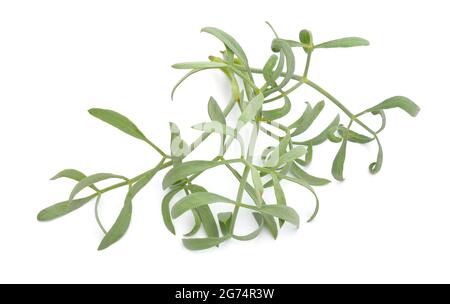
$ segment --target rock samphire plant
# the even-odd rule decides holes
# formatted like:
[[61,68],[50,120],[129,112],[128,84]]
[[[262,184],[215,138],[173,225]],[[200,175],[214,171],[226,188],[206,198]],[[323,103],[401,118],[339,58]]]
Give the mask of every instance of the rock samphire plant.
[[[315,44],[310,30],[301,30],[298,40],[281,39],[273,29],[275,37],[271,43],[272,54],[262,69],[251,67],[244,51],[235,39],[220,29],[208,27],[202,30],[224,43],[224,49],[218,57],[211,56],[207,61],[174,64],[174,68],[189,71],[176,85],[171,95],[185,79],[198,72],[213,69],[221,70],[230,82],[231,99],[223,110],[211,96],[207,106],[210,121],[192,126],[201,132],[199,138],[190,145],[181,139],[180,130],[174,123],[170,123],[171,146],[165,151],[157,146],[128,118],[114,111],[96,108],[89,110],[90,114],[127,134],[145,142],[162,157],[156,166],[132,178],[110,173],[99,173],[87,176],[78,170],[66,169],[55,175],[52,179],[67,178],[77,181],[67,200],[40,211],[38,221],[49,221],[70,213],[92,201],[95,206],[95,217],[105,236],[97,249],[102,250],[117,242],[126,232],[130,224],[134,197],[147,185],[158,172],[167,169],[161,187],[166,191],[161,207],[163,220],[168,230],[175,235],[173,220],[188,212],[192,213],[195,225],[186,235],[182,242],[187,249],[196,250],[211,248],[231,239],[246,241],[256,238],[264,228],[275,238],[285,222],[299,227],[299,217],[296,211],[287,205],[282,183],[295,183],[311,192],[315,200],[316,208],[309,221],[313,220],[319,210],[319,201],[312,187],[328,184],[329,180],[313,176],[305,171],[312,160],[314,147],[328,141],[338,144],[337,153],[332,164],[332,176],[342,182],[348,144],[368,144],[374,142],[378,147],[378,153],[374,162],[369,165],[369,171],[374,174],[382,168],[383,152],[378,135],[385,129],[385,110],[398,108],[415,117],[420,109],[414,102],[403,96],[391,97],[372,107],[357,113],[351,111],[332,95],[308,77],[311,59],[314,52],[326,49],[366,46],[370,43],[363,38],[351,37]],[[322,95],[343,113],[347,121],[343,125],[340,115],[336,116],[322,132],[309,139],[298,139],[313,123],[324,108],[325,102],[321,101],[314,105],[306,103],[306,107],[296,120],[288,124],[283,121],[291,110],[290,94],[302,86],[308,86]],[[209,192],[195,181],[197,177],[218,166],[223,166],[237,182],[237,197],[227,197]],[[103,194],[121,187],[129,187],[121,212],[112,226],[108,229],[101,223],[98,212],[98,205]],[[212,160],[186,160],[187,156],[213,133],[220,137],[220,152]],[[248,235],[237,235],[235,229],[238,213],[244,207],[252,212],[257,229]],[[273,138],[273,145],[263,150],[258,157],[254,157],[256,144],[259,134]],[[304,53],[306,60],[302,76],[295,74],[296,64],[294,53]],[[380,127],[376,129],[371,128],[361,119],[370,113],[380,118]],[[225,203],[231,206],[230,211],[214,214],[209,205],[214,203]],[[226,158],[227,150],[233,142],[240,147],[239,158]],[[234,108],[239,110],[238,120],[231,122],[227,117]],[[105,188],[99,188],[98,183],[109,179],[119,181]],[[252,129],[251,136],[243,137],[243,129],[247,126]],[[269,104],[278,100],[283,105],[274,109]],[[84,197],[79,197],[82,190],[89,190],[93,193]],[[273,188],[273,197],[268,198],[266,188]],[[205,233],[205,237],[195,237],[202,227]],[[355,132],[354,126],[364,129],[364,134]],[[237,165],[243,170],[238,172]],[[246,192],[249,199],[244,198]]]

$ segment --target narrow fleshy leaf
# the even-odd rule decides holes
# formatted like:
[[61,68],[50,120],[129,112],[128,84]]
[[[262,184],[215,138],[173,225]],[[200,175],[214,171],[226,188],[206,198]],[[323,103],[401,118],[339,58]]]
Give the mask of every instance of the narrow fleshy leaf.
[[37,217],[38,221],[42,221],[43,222],[53,220],[68,214],[80,208],[89,202],[96,197],[96,194],[83,198],[77,199],[70,201],[66,201],[55,204],[40,211]]
[[299,119],[298,119],[291,124],[289,126],[290,129],[294,129],[298,127],[299,125],[303,123],[303,121],[307,119],[307,117],[311,116],[312,107],[310,103],[308,102],[306,102],[306,107]]
[[[279,205],[287,205],[286,202],[286,200],[284,192],[280,184],[280,182],[276,174],[271,174],[272,178],[273,186],[277,203]],[[281,219],[280,218],[279,222],[281,228],[283,226],[285,221]]]
[[279,39],[274,39],[272,42],[272,50],[275,52],[282,52],[282,53],[286,60],[286,71],[283,79],[276,89],[280,90],[286,86],[289,83],[293,76],[295,72],[295,57],[290,46],[289,45],[286,41]]
[[216,37],[240,59],[244,65],[244,66],[248,67],[248,60],[246,55],[242,48],[239,44],[232,36],[221,30],[217,28],[211,27],[207,27],[202,29],[202,32],[205,32],[210,34]]
[[383,162],[383,150],[380,141],[377,139],[378,148],[377,159],[375,163],[370,164],[369,169],[372,174],[374,174],[378,173],[381,169]]
[[[208,237],[219,237],[219,232],[217,226],[214,216],[209,206],[205,205],[197,208],[197,211],[206,233]],[[189,188],[193,193],[200,192],[206,192],[208,191],[204,188],[200,186],[191,184]]]
[[345,48],[363,46],[368,46],[371,44],[367,40],[362,38],[356,37],[347,37],[339,39],[338,39],[325,42],[314,46],[314,48]]
[[328,138],[330,130],[334,130],[338,127],[340,119],[339,115],[337,115],[333,121],[318,135],[308,140],[296,143],[297,144],[306,145],[310,144],[313,146],[319,145],[326,141]]
[[107,248],[121,239],[125,234],[129,227],[131,221],[132,211],[132,202],[134,198],[152,179],[158,171],[163,162],[162,160],[155,169],[149,171],[134,184],[130,187],[125,199],[124,205],[120,213],[112,227],[104,237],[97,250],[103,250]]
[[172,190],[165,195],[162,201],[161,210],[163,218],[164,223],[167,228],[171,233],[175,235],[176,233],[174,225],[172,221],[171,215],[170,212],[170,203],[174,196],[180,191],[181,191],[181,188],[177,188]]
[[388,99],[373,107],[366,110],[365,112],[377,112],[381,110],[389,109],[394,108],[399,108],[403,110],[410,115],[414,117],[420,112],[420,107],[411,100],[403,96],[395,96]]
[[223,242],[229,238],[227,237],[223,237],[221,238],[197,238],[183,239],[183,244],[187,249],[192,250],[203,250],[218,246]]
[[190,237],[196,234],[200,229],[202,224],[201,219],[197,211],[198,210],[193,209],[192,212],[192,213],[194,217],[194,224],[192,228],[188,233],[184,234],[184,237]]
[[239,127],[243,126],[249,122],[255,119],[257,114],[258,114],[261,109],[263,104],[264,98],[262,94],[259,94],[251,100],[246,106],[244,110],[241,114],[238,120]]
[[185,178],[191,175],[196,174],[215,167],[222,165],[228,162],[224,161],[189,161],[183,163],[176,167],[175,167],[168,171],[163,180],[163,189],[167,189],[168,187]]
[[145,136],[137,127],[131,120],[121,114],[114,111],[105,109],[94,108],[89,110],[89,113],[93,116],[113,126],[127,134],[144,141],[148,143],[148,139]]
[[290,112],[291,108],[291,103],[289,98],[288,97],[284,97],[284,105],[279,108],[274,109],[270,110],[262,111],[262,115],[265,120],[271,121],[279,119],[285,116]]
[[257,202],[257,205],[261,205],[262,203],[262,195],[264,191],[263,185],[262,182],[261,177],[258,170],[256,168],[252,167],[251,168],[251,172],[253,184],[256,191]]
[[226,120],[225,116],[220,107],[216,101],[213,97],[211,97],[208,103],[208,112],[209,116],[212,121],[216,121],[224,125],[226,125]]
[[343,181],[344,180],[343,173],[344,165],[346,156],[347,140],[345,136],[340,147],[334,159],[332,167],[332,174],[335,179],[339,181]]
[[223,203],[234,204],[236,203],[232,200],[217,194],[206,192],[199,192],[197,193],[193,193],[179,200],[174,206],[171,213],[173,219],[177,218],[186,212],[192,209],[207,205],[213,203]]
[[309,143],[307,149],[307,153],[305,155],[305,159],[297,159],[295,162],[303,166],[307,166],[308,165],[312,162],[313,152],[313,147],[311,143]]
[[259,236],[264,226],[264,219],[262,215],[258,213],[253,213],[253,215],[257,223],[258,227],[252,232],[248,234],[243,236],[235,235],[231,236],[235,239],[241,241],[249,241],[254,239]]
[[296,129],[295,130],[291,135],[292,137],[303,133],[309,128],[319,115],[323,109],[325,105],[325,101],[321,101],[315,105],[312,109],[311,111],[305,111],[305,115],[303,116],[302,114],[302,118],[303,118],[300,122],[295,125]]
[[[71,179],[76,181],[80,181],[86,177],[87,176],[83,173],[75,169],[66,169],[61,171],[51,178],[51,180],[56,180],[60,178],[66,178]],[[98,191],[98,188],[94,185],[89,186],[95,191]]]
[[299,217],[296,211],[290,207],[282,205],[265,205],[258,208],[259,212],[273,216],[286,221],[296,226],[297,227],[299,227]]
[[276,54],[272,54],[266,63],[263,68],[263,76],[268,85],[272,86],[273,87],[277,87],[274,76],[274,68],[275,68],[278,61],[278,57]]
[[296,177],[305,180],[309,185],[314,186],[322,186],[330,183],[330,180],[313,176],[309,174],[302,169],[297,165],[296,164],[292,164],[291,169],[291,173]]
[[215,62],[210,61],[206,61],[204,62],[189,62],[179,63],[172,65],[172,68],[177,69],[203,69],[201,70],[208,69],[214,69],[223,68],[229,66],[225,63]]
[[98,173],[86,177],[81,180],[76,184],[71,193],[69,199],[69,201],[74,199],[77,194],[87,187],[89,187],[95,184],[95,183],[109,179],[115,178],[120,179],[127,180],[127,178],[123,176],[107,173]]
[[347,140],[350,142],[364,144],[368,143],[374,140],[374,138],[373,137],[369,137],[351,130],[348,130],[344,127],[339,127],[338,130],[339,133],[342,137],[347,131]]
[[291,162],[297,159],[306,154],[307,150],[304,146],[298,146],[294,148],[282,155],[281,156],[279,159],[278,165],[279,165]]

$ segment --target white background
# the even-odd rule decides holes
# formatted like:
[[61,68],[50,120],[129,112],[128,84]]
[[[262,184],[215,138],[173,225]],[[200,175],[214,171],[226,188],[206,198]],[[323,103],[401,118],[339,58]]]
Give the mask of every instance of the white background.
[[[226,283],[361,283],[450,282],[450,203],[448,198],[449,126],[448,76],[450,47],[447,1],[169,1],[0,1],[0,79],[1,129],[0,282],[53,282]],[[102,235],[95,223],[92,204],[66,217],[50,223],[37,223],[36,216],[39,210],[67,198],[73,183],[69,181],[48,181],[52,175],[64,168],[76,168],[86,173],[112,172],[132,177],[153,166],[159,157],[144,144],[90,117],[86,110],[92,107],[110,108],[127,115],[152,139],[167,150],[169,136],[168,121],[178,122],[187,138],[194,138],[196,134],[189,126],[207,119],[206,102],[213,94],[223,107],[227,100],[227,86],[220,73],[207,72],[188,81],[178,91],[174,102],[170,102],[170,89],[183,73],[170,68],[171,63],[204,59],[222,49],[221,43],[199,30],[205,26],[216,26],[232,34],[242,44],[253,66],[261,66],[270,54],[271,33],[265,23],[269,19],[284,38],[296,39],[302,28],[312,29],[317,42],[348,36],[363,36],[371,41],[371,47],[342,50],[321,50],[314,54],[310,76],[356,112],[394,95],[407,95],[423,108],[416,120],[397,110],[387,111],[388,125],[381,137],[385,154],[384,168],[376,177],[368,174],[367,165],[376,158],[376,147],[350,146],[345,173],[347,181],[317,189],[323,207],[314,223],[304,224],[314,205],[310,195],[297,187],[287,185],[289,202],[301,215],[303,223],[298,231],[286,225],[276,242],[266,233],[248,243],[232,241],[219,248],[202,252],[190,252],[182,247],[180,240],[190,221],[188,217],[176,222],[178,237],[173,237],[164,227],[160,213],[161,174],[135,200],[133,222],[127,234],[118,244],[103,252],[96,251]],[[329,144],[317,150],[311,172],[330,178],[331,161],[339,146]],[[218,170],[202,180],[212,190],[235,196],[237,185]],[[104,197],[101,210],[106,224],[110,226],[119,209],[125,192],[118,190]],[[317,102],[322,97],[303,88],[292,98],[297,117],[306,101]],[[317,131],[336,113],[336,107],[327,102],[325,118],[318,121]],[[305,54],[298,52],[300,73]],[[205,147],[215,147],[217,140],[212,139]]]

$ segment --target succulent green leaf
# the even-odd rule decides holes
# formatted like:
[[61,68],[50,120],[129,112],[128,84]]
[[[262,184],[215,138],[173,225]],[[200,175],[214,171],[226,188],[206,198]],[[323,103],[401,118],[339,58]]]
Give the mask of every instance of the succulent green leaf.
[[192,209],[207,205],[213,203],[223,203],[234,204],[236,203],[232,200],[217,194],[206,192],[199,192],[197,193],[193,193],[181,199],[173,206],[171,214],[173,219],[177,218],[186,212]]
[[279,119],[285,116],[290,112],[291,108],[291,102],[289,98],[288,97],[284,97],[284,105],[279,108],[274,109],[270,110],[262,111],[262,115],[265,120],[271,121]]
[[334,159],[332,167],[332,174],[335,179],[339,181],[343,181],[344,180],[343,173],[344,165],[346,157],[347,139],[344,135],[344,137],[342,143]]
[[90,187],[96,183],[102,181],[109,179],[115,178],[120,179],[127,180],[127,178],[123,176],[107,173],[98,173],[86,177],[79,181],[74,187],[70,195],[69,200],[70,201],[74,199],[77,194],[87,187]]
[[163,189],[167,189],[169,186],[173,185],[177,182],[191,175],[200,173],[204,171],[230,162],[224,161],[203,161],[197,160],[199,161],[191,161],[185,162],[175,167],[168,171],[163,180]]
[[307,183],[312,186],[322,186],[330,183],[330,180],[313,176],[309,174],[302,169],[297,165],[296,164],[292,164],[291,168],[290,168],[292,175],[298,178],[302,179]]
[[89,113],[93,116],[107,123],[129,135],[144,141],[148,143],[148,139],[145,136],[131,120],[119,113],[111,110],[97,108],[89,109]]
[[258,208],[258,211],[262,213],[276,217],[282,220],[284,220],[292,224],[298,228],[299,226],[299,217],[296,211],[292,208],[287,206],[281,205],[263,205]]
[[226,120],[225,116],[220,107],[216,101],[213,97],[211,97],[208,103],[208,112],[209,116],[212,121],[216,121],[224,125],[226,125]]
[[[66,178],[71,179],[76,181],[80,181],[86,177],[87,176],[83,173],[75,169],[66,169],[61,171],[51,178],[51,180],[56,180],[60,178]],[[97,189],[94,184],[90,186],[94,191],[98,191],[98,187]]]
[[374,140],[374,138],[373,137],[369,137],[359,133],[355,132],[351,130],[347,130],[346,128],[341,126],[338,129],[339,134],[342,136],[347,133],[347,140],[350,142],[364,144],[368,143]]
[[301,118],[295,125],[296,129],[295,130],[291,135],[292,136],[296,136],[303,133],[304,132],[308,129],[319,115],[323,109],[325,105],[325,101],[321,101],[315,105],[309,112],[307,108]]
[[125,234],[129,227],[131,221],[132,211],[132,202],[134,198],[152,179],[158,171],[163,162],[161,161],[156,168],[149,171],[134,184],[130,187],[125,199],[124,205],[120,213],[115,222],[111,228],[104,237],[97,250],[103,250],[107,248],[121,239]]
[[406,112],[410,115],[414,117],[420,112],[420,107],[411,100],[406,97],[402,96],[395,96],[388,99],[373,107],[366,110],[365,112],[377,112],[381,110],[389,109],[394,108],[399,108]]
[[201,30],[216,37],[240,59],[244,65],[244,66],[248,67],[248,60],[246,55],[239,43],[230,35],[223,31],[217,28],[211,27],[206,27]]
[[43,222],[53,220],[68,214],[80,208],[89,202],[98,195],[94,194],[84,198],[77,199],[70,201],[70,200],[58,203],[46,208],[39,212],[37,217],[38,221],[42,221]]
[[187,249],[192,250],[203,250],[218,246],[223,242],[229,238],[227,237],[223,237],[221,238],[197,238],[183,239],[183,244]]
[[338,39],[325,42],[314,46],[315,49],[320,48],[345,48],[363,46],[368,46],[371,44],[367,40],[362,38],[356,37],[346,37],[344,38]]
[[246,106],[244,110],[241,114],[238,120],[238,126],[241,127],[253,120],[254,120],[261,109],[263,104],[264,98],[262,94],[259,94],[253,98]]
[[377,159],[375,163],[370,164],[369,169],[372,174],[374,174],[378,173],[381,169],[383,162],[383,150],[380,142],[377,137],[376,139],[377,139],[378,148]]
[[203,70],[208,69],[215,69],[224,68],[228,66],[226,63],[207,61],[203,62],[189,62],[179,63],[172,65],[172,68],[177,69],[199,69]]
[[170,203],[173,198],[177,193],[181,191],[181,188],[177,188],[170,191],[165,195],[162,201],[161,210],[163,218],[164,223],[167,228],[171,233],[175,235],[176,233],[174,225],[172,221],[171,215],[170,212]]

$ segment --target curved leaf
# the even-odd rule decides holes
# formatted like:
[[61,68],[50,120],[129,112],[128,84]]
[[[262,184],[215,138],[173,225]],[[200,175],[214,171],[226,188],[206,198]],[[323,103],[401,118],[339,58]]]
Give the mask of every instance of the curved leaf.
[[307,152],[304,160],[300,159],[295,160],[295,162],[303,166],[307,166],[308,165],[312,162],[313,152],[313,147],[311,143],[309,143],[307,148]]
[[420,112],[420,107],[411,100],[406,97],[402,96],[395,96],[388,99],[373,107],[366,110],[365,112],[377,112],[381,110],[389,109],[394,108],[399,108],[403,110],[410,115],[414,117]]
[[201,70],[208,69],[214,69],[223,68],[229,66],[225,63],[209,61],[204,61],[206,62],[189,62],[179,63],[172,65],[172,68],[177,69],[203,69]]
[[213,97],[211,97],[208,103],[208,112],[209,116],[212,121],[216,121],[224,125],[226,125],[226,120],[225,116],[220,107],[216,101]]
[[77,194],[87,187],[91,187],[94,184],[98,182],[103,181],[107,179],[116,178],[120,179],[127,180],[127,178],[123,176],[107,173],[98,173],[86,177],[81,180],[76,184],[71,193],[69,199],[69,201],[73,200]]
[[225,46],[231,50],[242,62],[244,66],[248,67],[248,60],[246,55],[242,48],[239,44],[232,36],[221,30],[217,28],[211,27],[206,27],[201,30],[214,36],[223,42]]
[[[215,219],[208,205],[204,205],[206,206],[197,207],[199,208],[195,209],[197,211],[206,233],[208,237],[219,237],[219,233]],[[208,191],[204,188],[200,186],[191,184],[189,188],[192,192],[206,192]]]
[[74,200],[70,201],[70,200],[58,203],[46,208],[39,212],[37,217],[38,221],[49,221],[61,217],[74,211],[80,208],[89,202],[98,195],[94,194],[87,197]]
[[279,39],[274,39],[272,42],[272,50],[275,52],[282,52],[286,60],[286,72],[284,77],[280,84],[275,88],[280,91],[281,89],[287,85],[292,78],[295,72],[295,57],[290,46],[289,45],[286,41]]
[[259,94],[256,96],[248,103],[238,119],[238,128],[240,128],[249,122],[255,119],[257,115],[261,109],[263,104],[264,98],[262,94]]
[[236,203],[232,200],[217,194],[206,192],[196,192],[198,193],[193,193],[181,199],[173,206],[171,214],[173,219],[177,218],[189,210],[193,209],[213,203],[220,203],[218,202],[225,203],[234,204]]
[[312,108],[310,103],[308,102],[306,102],[306,107],[299,119],[296,120],[296,121],[289,125],[289,127],[290,129],[297,128],[299,125],[303,123],[303,121],[307,119],[307,117],[311,115]]
[[194,235],[200,230],[202,222],[201,223],[201,219],[197,211],[198,210],[193,209],[192,212],[192,213],[194,217],[194,225],[190,232],[189,232],[185,234],[184,233],[184,237],[190,237]]
[[144,141],[148,143],[148,139],[145,136],[137,127],[131,120],[119,113],[111,110],[97,108],[93,108],[88,111],[91,115],[113,126],[127,134],[134,137]]
[[291,104],[290,100],[287,96],[285,97],[284,98],[284,105],[279,108],[274,109],[270,110],[262,111],[262,115],[265,120],[272,121],[281,118],[285,116],[290,112],[291,108]]
[[314,46],[314,48],[344,48],[353,47],[364,46],[368,46],[371,44],[367,40],[362,38],[356,37],[346,37],[344,38],[338,39],[325,42]]
[[154,169],[150,170],[143,176],[134,184],[130,187],[125,199],[124,205],[118,217],[115,222],[111,228],[104,237],[97,250],[103,250],[107,248],[121,239],[128,229],[131,221],[132,211],[132,201],[137,194],[147,185],[160,169],[163,164],[165,159],[162,159],[158,165]]
[[[51,180],[56,180],[60,178],[68,178],[77,181],[79,181],[85,178],[86,176],[85,174],[75,169],[66,169],[61,171],[51,178]],[[96,186],[94,185],[89,186],[95,191],[99,191],[98,188],[94,187]]]
[[263,68],[263,76],[267,84],[273,87],[277,87],[273,73],[274,73],[274,68],[275,68],[278,61],[278,57],[276,54],[272,54],[274,55],[271,55],[266,63]]
[[343,172],[346,155],[347,139],[344,135],[344,137],[342,143],[334,159],[332,167],[332,174],[335,179],[339,181],[344,181]]
[[191,161],[185,162],[175,167],[168,171],[164,178],[162,183],[163,189],[167,189],[170,186],[183,179],[188,177],[188,176],[196,174],[215,167],[222,165],[226,163],[232,163],[229,161],[203,161],[197,160],[199,161]]
[[227,237],[224,237],[220,238],[199,238],[183,239],[183,244],[187,249],[192,250],[202,250],[207,249],[218,246],[223,242],[229,238]]
[[306,131],[312,124],[319,115],[323,109],[325,105],[325,101],[321,101],[315,105],[310,111],[305,111],[305,115],[302,115],[301,120],[295,125],[296,129],[295,130],[291,135],[292,136],[296,136]]
[[291,168],[291,173],[296,177],[302,179],[307,183],[312,186],[322,186],[330,183],[330,180],[313,176],[309,174],[302,169],[297,165],[296,164],[292,164]]
[[292,208],[287,206],[281,205],[263,205],[265,206],[260,206],[257,210],[262,213],[270,215],[286,221],[294,225],[298,228],[299,226],[299,217],[296,211]]
[[338,130],[339,134],[342,136],[347,133],[347,140],[350,142],[364,144],[368,143],[374,140],[374,138],[363,135],[348,129],[344,127],[339,127]]
[[[277,203],[279,205],[287,205],[286,202],[286,200],[284,192],[281,186],[278,178],[276,174],[272,174],[271,177],[272,175],[273,186]],[[282,227],[284,224],[284,220],[279,220],[280,227]]]
[[164,197],[162,201],[161,210],[163,218],[164,223],[167,228],[171,233],[175,235],[176,233],[175,228],[172,221],[170,213],[170,203],[174,196],[180,191],[181,191],[181,188],[177,188],[179,189],[174,189],[167,193]]
[[279,161],[277,166],[278,166],[282,164],[289,163],[293,161],[306,154],[307,151],[305,147],[303,146],[298,146],[290,150],[284,154],[280,156]]
[[309,145],[310,143],[313,147],[314,146],[321,144],[327,140],[330,132],[332,130],[334,130],[338,127],[340,119],[339,115],[337,115],[333,121],[318,135],[315,137],[306,141],[299,142],[295,142],[295,144],[305,145]]
[[378,173],[381,169],[383,162],[383,152],[382,147],[380,141],[376,138],[378,146],[377,161],[371,164],[370,163],[369,169],[372,174],[374,174]]

